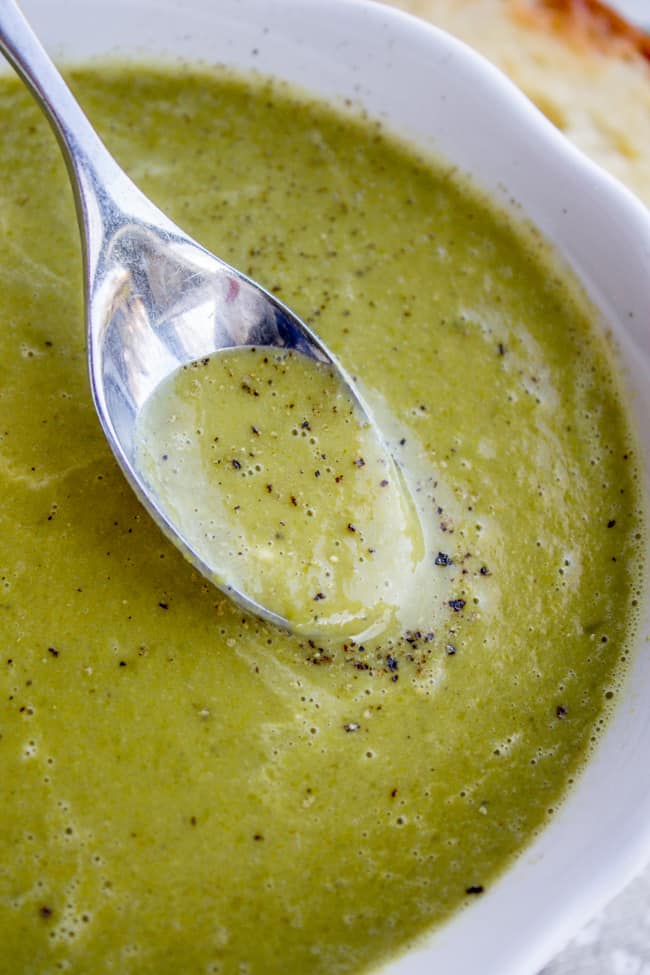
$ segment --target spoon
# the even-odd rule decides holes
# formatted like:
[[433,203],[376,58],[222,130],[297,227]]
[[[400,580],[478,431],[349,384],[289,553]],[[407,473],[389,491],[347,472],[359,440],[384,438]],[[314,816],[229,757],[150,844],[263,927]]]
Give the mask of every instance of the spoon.
[[162,382],[180,367],[226,348],[260,346],[291,350],[331,367],[365,424],[373,425],[367,410],[341,366],[316,335],[298,317],[268,291],[194,242],[141,193],[109,154],[13,0],[0,0],[0,49],[30,89],[55,131],[66,162],[74,193],[83,248],[89,376],[95,407],[109,444],[132,489],[166,535],[200,571],[246,609],[267,620],[290,628],[288,620],[227,580],[215,577],[214,567],[206,563],[137,467],[135,429],[142,408]]

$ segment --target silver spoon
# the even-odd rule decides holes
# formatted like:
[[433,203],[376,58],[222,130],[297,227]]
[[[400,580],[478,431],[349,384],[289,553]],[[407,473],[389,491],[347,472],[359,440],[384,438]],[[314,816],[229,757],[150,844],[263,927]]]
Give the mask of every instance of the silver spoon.
[[[0,0],[0,49],[31,90],[57,135],[72,182],[83,246],[89,375],[94,402],[104,433],[130,485],[162,530],[200,571],[214,582],[213,568],[206,564],[162,509],[135,465],[134,429],[141,408],[162,381],[182,365],[208,356],[218,350],[240,346],[272,346],[296,351],[333,367],[366,421],[371,422],[367,410],[342,368],[315,334],[276,297],[193,241],[142,194],[111,157],[13,0]],[[289,626],[285,619],[227,583],[215,583],[245,608],[276,624]]]

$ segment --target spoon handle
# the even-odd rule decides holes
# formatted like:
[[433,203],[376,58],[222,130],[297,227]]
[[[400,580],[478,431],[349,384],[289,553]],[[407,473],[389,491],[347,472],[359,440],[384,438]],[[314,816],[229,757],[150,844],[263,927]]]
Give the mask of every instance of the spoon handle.
[[52,126],[61,147],[70,175],[85,252],[86,264],[91,278],[107,227],[114,227],[137,214],[151,216],[153,207],[119,167],[98,136],[70,90],[14,0],[0,0],[0,50],[29,88]]

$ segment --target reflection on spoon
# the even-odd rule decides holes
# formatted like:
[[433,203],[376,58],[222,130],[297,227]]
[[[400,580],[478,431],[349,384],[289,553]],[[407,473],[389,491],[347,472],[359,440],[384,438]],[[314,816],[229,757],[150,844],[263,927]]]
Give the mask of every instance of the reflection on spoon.
[[[70,172],[83,242],[90,381],[97,411],[107,439],[129,482],[158,524],[199,570],[248,609],[274,622],[316,632],[341,625],[343,631],[382,627],[396,606],[402,572],[423,548],[422,536],[396,469],[347,376],[317,337],[287,308],[258,285],[202,248],[161,213],[135,186],[109,155],[13,0],[0,0],[0,48],[32,91],[56,132]],[[291,371],[301,368],[304,408],[317,424],[318,395],[331,404],[339,400],[347,414],[345,428],[334,422],[318,431],[342,471],[363,451],[370,460],[368,475],[359,474],[356,489],[318,493],[319,517],[309,532],[295,519],[282,545],[268,547],[269,533],[280,519],[273,491],[266,497],[259,533],[251,533],[252,513],[242,534],[234,515],[239,491],[250,502],[246,478],[216,487],[204,435],[184,426],[196,439],[189,454],[178,453],[177,475],[171,479],[155,457],[160,445],[149,421],[147,458],[136,455],[136,431],[143,408],[154,422],[169,389],[190,414],[214,395],[209,409],[219,418],[233,410],[232,399],[239,392],[226,381],[205,383],[194,401],[181,368],[223,350],[246,346],[297,352]],[[274,472],[275,482],[310,476],[295,465],[299,451],[268,449],[264,461]],[[249,444],[250,432],[233,426],[225,434],[234,461]],[[354,528],[342,549],[340,566],[327,577],[324,566],[336,566],[333,539],[340,538],[340,515]],[[366,477],[385,472],[391,490],[377,490]],[[176,457],[177,440],[173,437],[165,452]],[[311,604],[327,601],[326,589],[333,598],[325,610]],[[221,365],[210,366],[205,375],[218,375]],[[280,372],[283,359],[270,358]],[[287,443],[286,421],[279,438]],[[193,511],[186,501],[201,498]]]

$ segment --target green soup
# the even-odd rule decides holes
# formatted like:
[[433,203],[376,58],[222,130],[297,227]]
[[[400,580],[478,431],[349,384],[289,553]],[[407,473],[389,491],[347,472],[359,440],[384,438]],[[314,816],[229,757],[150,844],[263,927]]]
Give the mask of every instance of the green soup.
[[73,204],[56,144],[29,96],[11,79],[0,83],[0,473],[1,791],[0,870],[0,973],[12,973],[327,975],[367,971],[484,892],[547,821],[589,753],[619,682],[631,642],[641,574],[641,513],[634,446],[606,344],[586,305],[532,234],[497,214],[455,176],[415,156],[374,127],[271,85],[200,73],[105,67],[73,73],[73,85],[115,155],[146,193],[202,243],[277,293],[314,327],[361,385],[426,521],[424,564],[434,597],[422,603],[413,629],[398,619],[371,640],[300,638],[248,617],[194,571],[150,522],[116,467],[93,412],[86,375],[79,250]]

